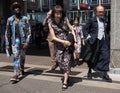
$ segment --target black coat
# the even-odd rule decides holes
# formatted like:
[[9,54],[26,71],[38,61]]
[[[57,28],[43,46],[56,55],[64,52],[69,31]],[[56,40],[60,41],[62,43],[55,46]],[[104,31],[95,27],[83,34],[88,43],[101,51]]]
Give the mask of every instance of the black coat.
[[[97,50],[98,52],[99,46],[99,41],[97,37],[98,37],[98,24],[97,17],[96,17],[89,19],[86,24],[83,28],[83,32],[85,39],[85,45],[86,43],[83,56],[84,62],[85,60],[88,64],[92,65],[91,64],[96,62],[98,55]],[[106,31],[106,24],[104,19],[101,20],[105,23],[104,24],[105,29],[104,27],[105,31],[104,30],[105,33],[105,39],[108,40],[108,37]],[[89,34],[90,34],[91,38],[87,40],[88,39],[86,39]]]
[[[96,17],[89,19],[86,24],[83,28],[83,32],[85,39],[88,35],[89,33],[91,37],[89,40],[89,43],[92,44],[94,44],[97,38],[98,34],[98,26],[97,17]],[[105,31],[104,30],[105,33],[105,39],[108,39],[108,37],[106,29],[106,23],[104,19],[101,20],[105,23],[104,24],[105,29],[104,27]]]

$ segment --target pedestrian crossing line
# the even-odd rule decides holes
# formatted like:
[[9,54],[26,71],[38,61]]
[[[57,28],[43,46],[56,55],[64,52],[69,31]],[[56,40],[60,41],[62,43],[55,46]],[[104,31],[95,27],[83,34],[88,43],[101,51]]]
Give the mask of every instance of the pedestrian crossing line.
[[[63,77],[63,74],[57,73],[50,73],[48,72],[50,69],[49,70],[50,66],[43,66],[30,64],[26,64],[26,66],[31,67],[27,69],[24,71],[28,74],[25,76],[25,79],[33,79],[42,80],[56,82],[61,82],[61,77]],[[77,82],[74,84],[86,86],[97,87],[103,88],[114,89],[120,89],[120,83],[113,83],[115,82],[111,83],[105,82],[100,82],[102,81],[98,79],[96,80],[87,80],[85,76],[87,71],[83,69],[73,69],[73,71],[79,71],[83,72],[76,75],[70,75],[70,77],[73,77],[72,81],[76,80]],[[0,70],[0,75],[8,76],[12,76],[13,74],[13,72],[1,71]],[[39,71],[43,71],[39,73],[34,73],[33,71],[32,73],[29,71],[35,68],[43,68]],[[8,65],[11,65],[12,67],[12,63],[0,62],[1,66],[0,64],[0,67]],[[115,78],[114,76],[113,77],[110,73],[110,76]],[[118,78],[120,77],[118,74],[118,77],[115,77]],[[59,70],[58,68],[57,70]]]

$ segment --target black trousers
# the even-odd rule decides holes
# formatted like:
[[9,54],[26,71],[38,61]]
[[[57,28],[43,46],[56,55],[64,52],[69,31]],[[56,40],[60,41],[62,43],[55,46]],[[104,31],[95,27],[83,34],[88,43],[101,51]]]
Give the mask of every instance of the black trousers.
[[110,55],[110,51],[108,43],[110,42],[107,42],[107,40],[103,38],[102,40],[99,40],[99,48],[97,52],[98,53],[98,57],[96,61],[96,64],[94,68],[95,69],[102,71],[109,71]]
[[95,70],[105,71],[109,71],[109,67],[110,57],[110,50],[109,49],[107,40],[103,38],[104,39],[100,40],[96,39],[95,43],[91,45],[87,40],[86,42],[85,51],[83,57],[84,61],[87,62],[89,68],[91,68]]

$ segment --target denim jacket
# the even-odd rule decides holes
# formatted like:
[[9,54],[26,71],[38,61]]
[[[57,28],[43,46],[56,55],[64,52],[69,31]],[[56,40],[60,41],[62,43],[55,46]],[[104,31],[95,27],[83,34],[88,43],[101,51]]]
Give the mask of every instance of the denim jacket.
[[[27,42],[29,43],[30,41],[31,34],[31,30],[28,18],[25,16],[21,16],[21,17],[18,23],[19,28],[20,38],[21,44],[23,44]],[[15,43],[15,38],[16,40],[15,33],[15,25],[14,21],[15,19],[15,15],[12,16],[8,18],[6,26],[5,39],[6,46],[9,45],[14,45]]]

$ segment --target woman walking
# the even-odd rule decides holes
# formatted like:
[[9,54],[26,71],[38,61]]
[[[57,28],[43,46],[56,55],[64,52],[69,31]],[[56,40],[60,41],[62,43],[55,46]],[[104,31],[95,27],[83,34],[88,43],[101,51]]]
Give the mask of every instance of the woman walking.
[[[72,46],[78,46],[73,42],[70,41],[74,40],[72,41],[76,41],[75,34],[73,28],[70,24],[69,21],[65,15],[65,14],[61,6],[59,5],[55,5],[57,6],[54,6],[52,11],[51,18],[50,22],[48,23],[50,31],[50,32],[52,39],[53,43],[54,41],[55,47],[55,57],[58,64],[60,68],[63,72],[64,74],[64,78],[62,86],[62,89],[67,89],[68,85],[68,82],[69,74],[71,70],[71,64],[73,61],[73,53],[74,49],[70,51],[70,49],[69,49],[72,44],[74,45]],[[70,35],[71,40],[69,39],[68,41],[68,38],[67,38],[69,34],[70,33],[71,33],[71,37]]]

